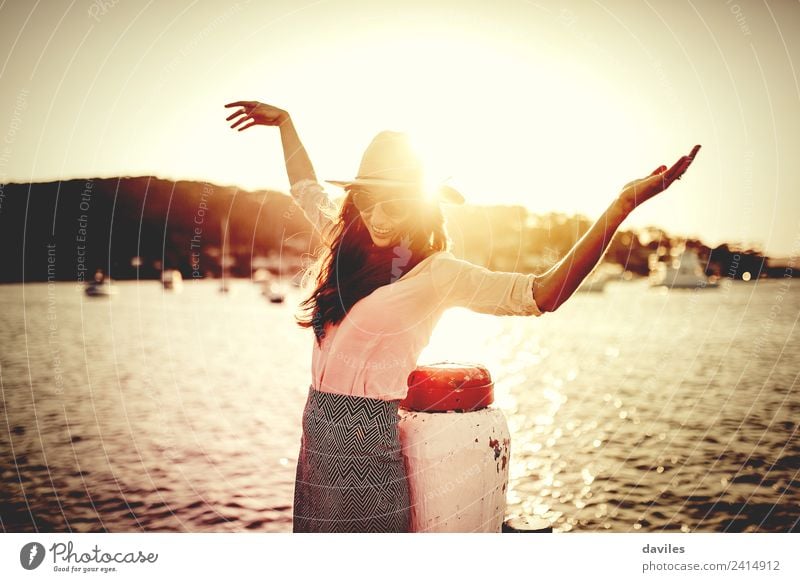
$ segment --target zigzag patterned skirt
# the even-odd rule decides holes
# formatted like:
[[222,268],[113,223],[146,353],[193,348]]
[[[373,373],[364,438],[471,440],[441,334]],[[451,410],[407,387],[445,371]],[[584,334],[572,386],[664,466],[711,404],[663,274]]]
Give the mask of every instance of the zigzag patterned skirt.
[[303,430],[294,491],[293,532],[408,532],[410,527],[409,490],[398,431],[398,400],[391,401],[322,392],[310,387],[303,415]]

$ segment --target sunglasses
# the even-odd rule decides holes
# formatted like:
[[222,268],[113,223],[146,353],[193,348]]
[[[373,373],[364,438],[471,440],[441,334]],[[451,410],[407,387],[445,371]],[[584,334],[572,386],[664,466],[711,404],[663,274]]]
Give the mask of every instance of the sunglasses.
[[352,193],[352,201],[356,208],[361,212],[366,214],[370,213],[375,206],[380,203],[383,211],[386,215],[395,220],[401,220],[407,218],[414,210],[418,201],[416,198],[399,196],[379,196],[367,190],[354,190]]

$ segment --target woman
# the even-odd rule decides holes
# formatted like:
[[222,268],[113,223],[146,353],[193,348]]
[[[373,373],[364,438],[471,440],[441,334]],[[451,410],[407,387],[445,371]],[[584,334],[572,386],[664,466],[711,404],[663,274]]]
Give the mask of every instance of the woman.
[[669,169],[662,165],[647,177],[628,183],[596,223],[560,262],[541,275],[493,271],[457,258],[450,252],[440,203],[464,203],[460,193],[443,184],[427,189],[423,185],[423,169],[405,134],[387,131],[379,133],[365,151],[356,179],[327,181],[345,189],[347,196],[339,210],[320,185],[287,111],[252,100],[226,104],[237,109],[226,119],[240,131],[256,125],[279,126],[292,195],[319,234],[326,248],[314,268],[316,288],[303,305],[307,312],[300,325],[312,328],[316,337],[312,357],[312,379],[303,416],[303,430],[295,484],[293,526],[294,532],[407,532],[410,526],[410,501],[397,427],[397,403],[406,396],[408,377],[444,309],[459,305],[485,314],[538,316],[555,310],[568,299],[601,258],[616,229],[635,207],[662,191],[685,172],[699,149],[699,145]]

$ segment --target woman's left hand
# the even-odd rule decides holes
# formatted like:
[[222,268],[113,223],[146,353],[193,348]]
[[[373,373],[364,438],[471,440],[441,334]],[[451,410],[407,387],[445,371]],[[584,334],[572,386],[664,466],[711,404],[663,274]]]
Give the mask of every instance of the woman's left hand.
[[634,208],[668,188],[673,182],[681,177],[691,164],[701,146],[696,144],[689,155],[681,157],[673,166],[668,169],[663,164],[646,177],[632,181],[625,185],[617,198],[625,212],[631,212]]

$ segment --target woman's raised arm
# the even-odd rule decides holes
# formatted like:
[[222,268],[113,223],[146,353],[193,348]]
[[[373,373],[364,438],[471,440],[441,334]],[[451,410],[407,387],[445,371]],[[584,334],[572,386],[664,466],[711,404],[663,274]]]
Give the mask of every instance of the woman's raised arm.
[[570,297],[594,268],[605,252],[616,230],[634,208],[659,193],[667,189],[672,182],[680,178],[692,162],[700,148],[697,144],[688,156],[683,156],[669,169],[662,165],[647,177],[629,182],[618,196],[603,214],[573,247],[566,256],[544,273],[536,277],[533,286],[533,296],[542,311],[554,311]]
[[291,194],[323,241],[327,243],[332,241],[332,229],[337,211],[336,206],[318,182],[311,162],[288,113],[280,108],[255,101],[237,101],[224,106],[239,108],[226,119],[230,121],[239,117],[230,127],[242,131],[255,125],[276,126],[280,128],[281,139]]
[[302,180],[316,180],[314,169],[289,115],[286,111],[274,106],[255,101],[238,101],[224,105],[227,107],[238,107],[236,111],[227,118],[228,122],[239,116],[239,118],[231,125],[231,129],[241,125],[237,130],[242,131],[256,125],[279,126],[288,177],[291,186]]

